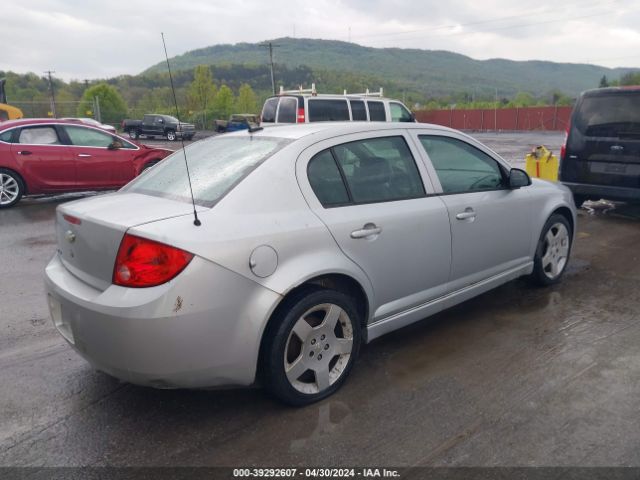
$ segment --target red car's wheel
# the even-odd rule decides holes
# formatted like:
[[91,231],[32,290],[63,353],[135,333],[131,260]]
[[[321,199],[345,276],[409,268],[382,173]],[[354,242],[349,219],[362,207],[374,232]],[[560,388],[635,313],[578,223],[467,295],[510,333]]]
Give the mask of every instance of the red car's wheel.
[[7,169],[0,169],[0,208],[7,208],[16,204],[21,198],[24,192],[24,185],[22,180],[19,175],[12,171]]

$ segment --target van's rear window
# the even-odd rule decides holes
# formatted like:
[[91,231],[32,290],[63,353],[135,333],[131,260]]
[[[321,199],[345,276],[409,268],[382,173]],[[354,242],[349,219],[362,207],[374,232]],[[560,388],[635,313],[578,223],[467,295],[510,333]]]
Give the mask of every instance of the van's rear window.
[[[195,203],[210,208],[243,179],[261,163],[293,140],[269,137],[255,137],[248,134],[244,136],[223,136],[207,139],[190,145],[185,148]],[[185,151],[179,150],[125,186],[122,191],[169,198],[190,203],[191,199],[185,163]]]
[[580,132],[587,136],[620,137],[631,136],[640,137],[640,92],[625,92],[616,94],[591,96],[584,97],[574,119],[576,127]]

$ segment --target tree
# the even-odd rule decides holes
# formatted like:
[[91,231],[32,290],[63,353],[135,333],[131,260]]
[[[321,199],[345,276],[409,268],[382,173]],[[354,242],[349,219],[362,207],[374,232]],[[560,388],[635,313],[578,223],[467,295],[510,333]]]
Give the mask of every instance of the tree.
[[214,102],[216,113],[219,117],[223,119],[227,119],[233,112],[234,100],[234,96],[232,91],[227,85],[223,84],[218,91],[215,98]]
[[609,87],[609,83],[607,79],[606,75],[603,75],[600,80],[599,87],[600,88],[602,88]]
[[532,106],[536,103],[533,95],[528,92],[518,92],[510,103],[509,107],[510,106],[515,107],[527,107]]
[[257,96],[253,90],[248,84],[245,83],[240,86],[236,103],[236,111],[240,113],[256,113],[258,110]]
[[126,115],[128,109],[126,103],[116,88],[106,83],[100,83],[85,90],[80,103],[77,109],[77,116],[87,116],[85,112],[94,110],[94,98],[98,97],[102,123],[118,124]]
[[198,112],[202,120],[202,127],[206,129],[207,119],[207,113],[212,107],[216,94],[216,89],[210,67],[203,65],[197,65],[194,70],[194,79],[188,87],[187,95],[188,105],[191,110]]
[[640,85],[640,72],[629,72],[621,76],[619,83],[619,85],[623,86]]

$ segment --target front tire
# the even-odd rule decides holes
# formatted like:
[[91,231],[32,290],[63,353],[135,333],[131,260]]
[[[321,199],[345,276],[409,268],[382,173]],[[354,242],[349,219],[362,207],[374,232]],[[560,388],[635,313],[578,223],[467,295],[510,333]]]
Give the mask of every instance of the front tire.
[[359,352],[361,340],[361,320],[353,300],[348,296],[338,291],[312,288],[304,290],[287,299],[272,321],[272,327],[267,331],[263,353],[263,377],[266,389],[275,396],[284,402],[294,406],[306,405],[320,400],[332,394],[341,387],[351,370]]
[[8,208],[13,206],[20,200],[24,193],[25,188],[22,179],[14,172],[10,170],[0,168],[0,208]]
[[175,141],[176,139],[176,135],[175,131],[171,130],[168,130],[166,133],[166,137],[168,141]]
[[539,240],[534,259],[534,270],[531,276],[532,280],[537,284],[543,286],[551,285],[559,282],[565,270],[569,260],[573,234],[571,226],[568,220],[563,215],[553,214],[547,221],[544,226]]

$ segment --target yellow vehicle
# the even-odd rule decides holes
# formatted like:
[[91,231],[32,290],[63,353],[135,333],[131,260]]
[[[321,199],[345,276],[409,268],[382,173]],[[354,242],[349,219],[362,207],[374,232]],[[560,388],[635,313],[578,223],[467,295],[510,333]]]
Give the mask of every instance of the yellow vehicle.
[[4,86],[7,79],[0,79],[0,122],[5,120],[18,119],[23,118],[23,113],[19,108],[11,106],[7,104],[6,96]]

